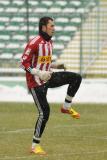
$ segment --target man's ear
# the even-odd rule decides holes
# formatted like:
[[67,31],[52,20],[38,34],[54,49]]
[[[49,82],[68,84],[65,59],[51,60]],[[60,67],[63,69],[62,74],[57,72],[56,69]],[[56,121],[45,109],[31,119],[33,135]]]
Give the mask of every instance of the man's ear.
[[44,24],[42,27],[42,31],[46,32],[44,31],[46,31],[46,26]]

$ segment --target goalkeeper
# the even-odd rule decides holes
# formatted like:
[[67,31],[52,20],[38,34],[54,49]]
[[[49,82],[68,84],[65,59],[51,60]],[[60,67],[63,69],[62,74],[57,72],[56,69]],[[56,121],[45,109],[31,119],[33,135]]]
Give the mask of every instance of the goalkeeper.
[[32,144],[31,152],[35,154],[43,155],[47,154],[46,153],[42,148],[40,145],[40,141],[50,114],[50,107],[46,97],[48,88],[52,88],[57,87],[68,84],[68,87],[65,99],[65,101],[61,108],[61,112],[64,113],[71,115],[74,118],[80,118],[80,114],[77,112],[72,108],[71,109],[72,100],[80,86],[81,80],[82,79],[80,75],[76,73],[65,71],[58,72],[54,72],[53,73],[52,68],[64,68],[63,64],[52,63],[52,49],[53,45],[51,39],[55,31],[55,29],[54,20],[50,17],[42,17],[39,22],[39,35],[30,40],[25,48],[24,52],[21,59],[21,66],[26,72],[26,77],[27,85],[33,97],[35,104],[37,107],[39,115],[36,123],[33,137]]

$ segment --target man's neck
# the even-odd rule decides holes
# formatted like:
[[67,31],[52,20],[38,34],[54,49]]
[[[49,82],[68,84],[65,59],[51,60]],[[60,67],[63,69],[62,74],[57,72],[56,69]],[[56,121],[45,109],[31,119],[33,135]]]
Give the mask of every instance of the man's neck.
[[43,39],[45,39],[47,41],[51,40],[52,36],[50,36],[45,32],[41,31],[40,30],[39,35],[43,37]]

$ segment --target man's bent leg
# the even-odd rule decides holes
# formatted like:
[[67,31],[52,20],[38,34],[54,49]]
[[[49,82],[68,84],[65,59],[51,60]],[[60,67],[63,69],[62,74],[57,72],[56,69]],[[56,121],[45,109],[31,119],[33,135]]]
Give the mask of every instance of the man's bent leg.
[[66,95],[64,104],[62,108],[61,107],[61,112],[63,113],[67,113],[71,115],[74,118],[80,118],[80,116],[75,110],[71,108],[72,99],[75,95],[77,91],[79,88],[81,81],[82,78],[81,75],[77,74],[78,73],[68,72],[56,72],[58,73],[54,73],[52,76],[52,77],[49,82],[49,87],[52,88],[61,86],[67,84],[69,84],[67,91],[67,95]]

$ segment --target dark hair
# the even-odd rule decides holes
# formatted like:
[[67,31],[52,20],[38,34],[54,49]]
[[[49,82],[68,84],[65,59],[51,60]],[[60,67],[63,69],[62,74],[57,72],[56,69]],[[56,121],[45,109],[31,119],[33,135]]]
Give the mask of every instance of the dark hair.
[[40,17],[39,24],[39,34],[42,29],[42,26],[45,25],[46,26],[47,25],[49,20],[53,21],[54,20],[50,17],[42,17],[41,19]]

